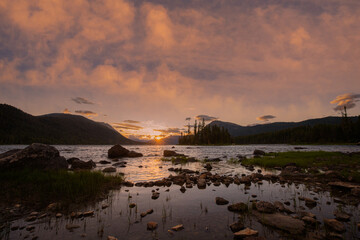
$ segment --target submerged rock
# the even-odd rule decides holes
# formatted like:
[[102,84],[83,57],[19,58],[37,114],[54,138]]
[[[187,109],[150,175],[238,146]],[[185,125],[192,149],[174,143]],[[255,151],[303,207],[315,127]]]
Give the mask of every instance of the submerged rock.
[[228,210],[234,212],[238,212],[243,213],[248,211],[248,207],[245,203],[239,202],[240,203],[236,203],[228,206]]
[[260,201],[256,203],[256,208],[259,212],[266,213],[274,213],[276,210],[276,208],[272,203],[263,201]]
[[237,232],[243,229],[244,229],[244,224],[243,224],[239,222],[234,222],[236,223],[233,223],[229,226],[232,232]]
[[299,234],[303,233],[305,229],[305,225],[303,221],[280,213],[261,213],[257,211],[252,211],[253,215],[259,220],[259,222],[265,225],[279,229],[288,232],[292,234]]
[[328,219],[324,218],[323,221],[324,221],[324,225],[332,230],[333,230],[337,232],[345,232],[346,230],[344,224],[335,219]]
[[68,169],[68,163],[65,158],[60,156],[59,151],[54,147],[49,145],[37,143],[34,143],[22,150],[12,150],[4,153],[0,155],[0,169],[17,169],[21,168],[42,169],[48,170],[51,169]]
[[217,205],[225,205],[229,203],[229,201],[225,199],[220,197],[216,197],[215,201]]
[[338,209],[334,211],[334,214],[337,220],[342,221],[349,221],[350,219],[350,215]]
[[157,228],[158,224],[157,222],[148,222],[147,225],[147,230],[155,230]]

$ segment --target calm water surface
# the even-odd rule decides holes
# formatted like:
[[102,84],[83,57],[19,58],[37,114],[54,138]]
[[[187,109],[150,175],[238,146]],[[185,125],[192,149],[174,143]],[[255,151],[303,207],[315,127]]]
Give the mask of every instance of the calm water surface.
[[[58,219],[52,218],[33,223],[36,231],[30,233],[24,229],[11,231],[2,236],[6,239],[22,239],[36,236],[40,239],[106,239],[110,235],[122,239],[233,239],[233,235],[228,226],[238,220],[239,215],[228,211],[226,206],[219,206],[215,204],[215,198],[219,196],[228,200],[232,203],[241,202],[250,203],[250,200],[255,199],[252,195],[257,195],[256,199],[273,202],[278,201],[291,201],[289,208],[295,211],[299,211],[303,208],[307,211],[316,214],[318,220],[325,218],[334,218],[333,212],[337,207],[353,214],[351,221],[345,224],[348,230],[344,235],[345,239],[359,239],[360,236],[356,226],[360,219],[358,206],[347,206],[336,203],[333,197],[327,192],[319,192],[314,189],[309,189],[303,185],[288,184],[284,185],[263,181],[263,185],[252,184],[250,190],[244,190],[245,186],[232,184],[228,187],[223,185],[216,187],[212,185],[202,190],[196,188],[187,189],[185,193],[180,192],[180,186],[145,188],[141,187],[123,188],[112,192],[106,200],[80,210],[95,210],[95,216],[72,220],[66,217]],[[161,161],[163,150],[170,149],[199,159],[220,157],[223,161],[214,164],[211,172],[226,175],[250,174],[250,172],[238,164],[232,164],[227,161],[240,154],[250,156],[255,149],[259,149],[269,152],[280,152],[294,150],[294,146],[286,145],[248,145],[246,146],[219,146],[214,147],[200,146],[173,146],[124,146],[128,149],[143,153],[144,157],[131,159],[122,159],[127,162],[127,167],[116,170],[125,174],[126,179],[134,182],[156,180],[166,177],[171,173],[167,169],[174,166],[169,162]],[[98,170],[112,165],[110,164],[101,165],[98,161],[107,160],[107,150],[112,146],[71,146],[61,145],[55,147],[59,150],[61,155],[67,158],[77,157],[83,160],[92,160],[97,163]],[[259,231],[259,235],[271,239],[279,239],[280,235],[274,230],[264,227],[251,217],[244,216],[245,225]],[[334,151],[349,152],[360,151],[359,146],[303,146],[307,148],[300,151]],[[311,209],[305,206],[303,202],[298,200],[299,196],[319,199],[316,207]],[[181,167],[195,170],[203,171],[202,163],[190,163]],[[157,230],[153,232],[146,230],[147,221],[156,221],[159,225]],[[171,234],[167,230],[178,224],[184,224],[185,230]],[[22,148],[26,146],[0,146],[0,153],[15,148]],[[151,208],[155,211],[141,220],[139,214]],[[156,200],[151,199],[151,191],[157,189],[160,193],[160,197]],[[10,224],[20,226],[25,226],[30,224],[21,219]],[[73,231],[67,230],[65,226],[70,223],[81,226]],[[101,205],[105,202],[111,206],[106,209],[101,209]],[[128,208],[129,203],[137,203],[136,207],[132,209]]]

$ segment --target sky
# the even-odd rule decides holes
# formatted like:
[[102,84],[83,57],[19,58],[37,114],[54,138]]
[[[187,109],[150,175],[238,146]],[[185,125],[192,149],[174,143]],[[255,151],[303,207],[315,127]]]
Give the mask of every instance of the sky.
[[201,114],[210,120],[217,119],[242,125],[281,121],[299,121],[333,115],[340,115],[339,106],[348,105],[348,115],[360,115],[360,81],[360,0],[241,0],[174,0],[170,1],[116,0],[75,0],[71,1],[53,0],[1,0],[0,5],[0,103],[7,103],[33,115],[60,112],[83,115],[97,121],[106,122],[112,125],[124,135],[134,138],[151,138],[179,133],[183,126]]

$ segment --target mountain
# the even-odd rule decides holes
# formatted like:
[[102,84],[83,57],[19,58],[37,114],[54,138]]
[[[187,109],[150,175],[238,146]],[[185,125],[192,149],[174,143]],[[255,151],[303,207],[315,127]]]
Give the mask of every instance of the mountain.
[[134,144],[140,144],[138,142],[128,139],[112,128],[109,124],[96,122],[79,115],[56,113],[39,116],[33,116],[7,104],[0,104],[0,144],[29,144],[35,142],[50,144]]
[[[214,121],[209,124],[211,125],[215,125],[226,128],[229,132],[231,136],[235,137],[240,136],[246,136],[259,134],[263,133],[274,132],[286,129],[298,127],[303,126],[313,126],[321,124],[327,124],[331,125],[340,124],[343,118],[339,117],[333,117],[328,117],[314,119],[311,119],[299,122],[278,122],[265,124],[261,124],[252,126],[243,126],[228,122],[218,121]],[[349,117],[353,122],[357,120],[357,117]]]

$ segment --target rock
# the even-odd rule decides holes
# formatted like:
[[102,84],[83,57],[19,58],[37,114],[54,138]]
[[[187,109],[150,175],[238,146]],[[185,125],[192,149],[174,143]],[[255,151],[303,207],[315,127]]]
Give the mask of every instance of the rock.
[[308,208],[312,208],[316,206],[317,204],[317,202],[315,200],[307,198],[305,198],[305,204]]
[[86,217],[95,215],[94,214],[94,211],[86,211],[88,212],[84,212],[83,211],[82,216]]
[[31,231],[35,229],[35,226],[31,225],[27,226],[26,229],[27,231]]
[[116,172],[116,168],[114,167],[106,167],[108,168],[104,168],[102,171],[105,173],[109,173]]
[[57,213],[56,216],[56,218],[61,218],[62,216],[62,214],[61,213]]
[[60,156],[59,151],[55,147],[44,144],[34,143],[22,150],[14,151],[9,151],[0,155],[0,169],[17,169],[24,168],[52,170],[57,169],[68,169],[68,164],[65,158]]
[[129,152],[130,151],[118,144],[116,145],[115,145],[108,150],[108,157],[111,158],[118,158],[127,157],[127,156]]
[[104,209],[108,208],[109,206],[109,204],[105,203],[103,204],[102,204],[101,208]]
[[197,183],[198,188],[201,189],[205,189],[206,187],[206,180],[204,179],[199,179]]
[[80,226],[75,224],[66,224],[65,228],[70,231],[74,230],[72,229],[80,228]]
[[356,187],[356,188],[351,189],[351,193],[353,196],[360,197],[360,187]]
[[175,151],[169,150],[164,150],[163,155],[165,157],[170,157],[177,156],[177,153]]
[[347,182],[329,182],[328,185],[332,187],[341,188],[351,190],[351,189],[359,187],[360,186]]
[[140,214],[140,215],[142,218],[148,215],[148,214],[152,214],[153,213],[153,209],[151,209],[147,210],[147,211]]
[[129,206],[129,208],[133,208],[137,206],[136,205],[135,203],[130,203]]
[[203,167],[207,170],[210,171],[212,168],[211,164],[209,163],[208,163]]
[[236,212],[243,213],[248,211],[248,207],[245,203],[239,202],[240,203],[236,203],[228,206],[228,210],[234,212]]
[[159,192],[154,192],[153,191],[152,196],[151,198],[154,199],[154,200],[159,198],[160,194]]
[[151,231],[156,229],[158,225],[157,222],[148,222],[147,225],[147,230],[151,230]]
[[244,229],[244,225],[242,223],[238,222],[235,222],[233,223],[229,226],[232,232],[237,232],[243,229]]
[[72,169],[92,169],[96,167],[96,164],[91,160],[90,160],[86,162],[79,159],[75,159],[72,161],[71,168]]
[[255,149],[253,153],[253,155],[257,155],[257,156],[261,155],[265,155],[266,153],[265,152],[261,150]]
[[343,212],[338,209],[337,208],[334,212],[334,214],[337,220],[342,221],[349,221],[350,219],[350,215],[346,214],[348,213]]
[[118,240],[116,237],[112,236],[108,236],[107,239],[108,240]]
[[47,208],[47,211],[54,211],[60,208],[61,207],[59,203],[51,203],[47,206],[46,210]]
[[305,216],[301,219],[307,224],[312,225],[316,225],[317,223],[316,219],[313,218],[308,216]]
[[73,157],[68,159],[67,160],[68,164],[72,165],[70,164],[72,164],[74,160],[81,160],[79,158]]
[[111,162],[104,160],[102,160],[98,163],[103,164],[110,164]]
[[213,158],[209,159],[204,159],[204,162],[219,162],[222,160],[219,158]]
[[178,231],[183,230],[181,229],[185,229],[184,228],[183,224],[178,224],[180,225],[177,225],[171,228],[171,230]]
[[143,155],[144,154],[140,153],[134,151],[130,151],[127,155],[127,157],[132,158],[142,157]]
[[263,201],[260,201],[256,203],[256,208],[259,212],[266,213],[274,213],[276,210],[276,208],[272,203]]
[[184,186],[181,186],[180,190],[183,194],[186,190]]
[[275,201],[274,204],[275,208],[281,212],[285,211],[285,209],[284,204],[278,201]]
[[225,199],[220,197],[216,197],[215,201],[217,205],[225,205],[229,203],[229,201]]
[[324,225],[332,230],[333,230],[337,232],[345,232],[346,230],[344,224],[335,219],[328,219],[324,218],[323,221],[324,221]]
[[279,229],[288,232],[292,234],[299,234],[303,233],[305,229],[305,225],[303,221],[280,213],[271,213],[273,214],[265,213],[261,213],[257,211],[252,211],[253,215],[257,218],[259,222],[265,225]]
[[258,231],[248,228],[246,228],[244,229],[234,233],[234,237],[237,238],[243,238],[251,236],[256,236],[258,235]]

